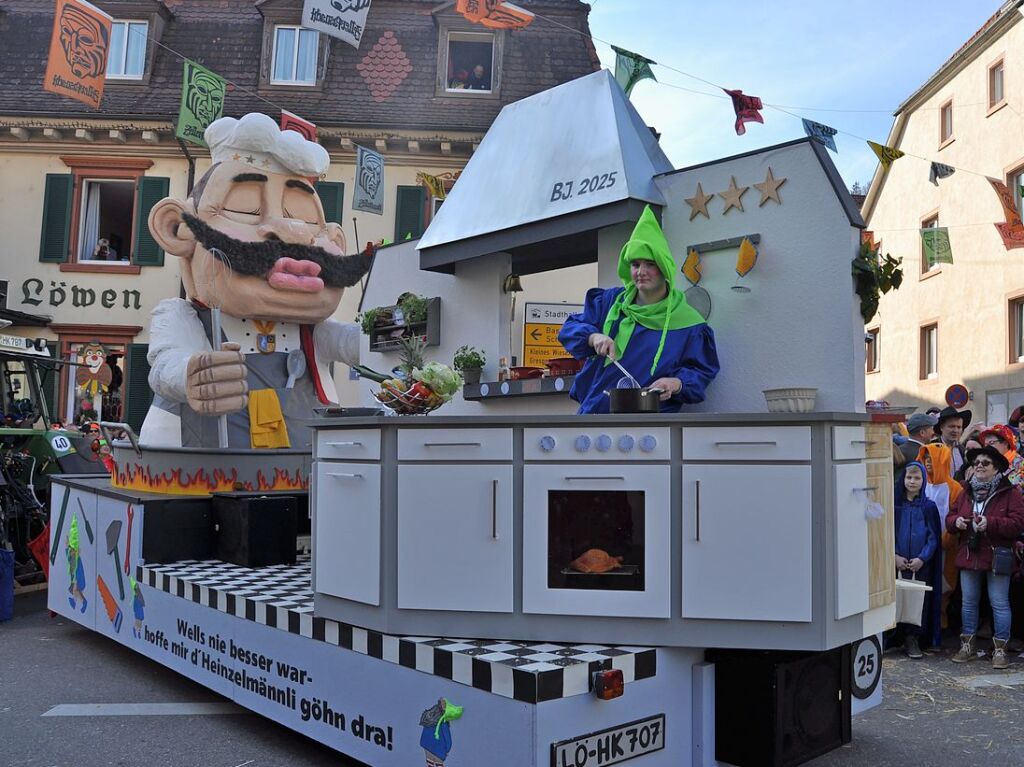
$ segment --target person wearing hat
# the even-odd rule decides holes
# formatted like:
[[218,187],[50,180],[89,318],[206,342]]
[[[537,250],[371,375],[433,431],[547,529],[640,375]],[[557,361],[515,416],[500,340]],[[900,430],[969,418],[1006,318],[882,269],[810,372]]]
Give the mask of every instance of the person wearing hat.
[[953,470],[955,478],[962,479],[964,471],[965,458],[962,446],[959,441],[963,431],[971,422],[972,414],[970,410],[957,411],[954,407],[949,406],[940,411],[934,428],[935,440],[949,447],[953,453]]
[[1008,425],[997,424],[981,432],[979,439],[983,445],[995,447],[1008,462],[1008,467],[1003,473],[1011,483],[1024,494],[1024,458],[1017,451],[1017,441]]
[[934,416],[923,413],[914,413],[909,418],[906,425],[908,434],[907,441],[899,446],[904,456],[905,463],[917,460],[921,447],[932,439],[934,435],[934,430],[937,420]]
[[995,446],[989,445],[967,451],[966,460],[973,468],[973,473],[945,520],[946,531],[956,536],[956,565],[959,571],[962,594],[962,628],[960,649],[951,660],[957,663],[965,663],[976,658],[975,636],[979,620],[979,604],[982,587],[986,585],[994,621],[992,668],[1005,669],[1010,665],[1005,651],[1011,628],[1011,611],[1009,601],[1010,572],[994,572],[995,547],[1012,549],[1016,537],[1024,530],[1024,498],[1013,487],[1003,474],[1010,464]]
[[559,334],[559,341],[574,358],[587,360],[571,388],[570,396],[580,404],[578,413],[608,413],[611,403],[605,392],[615,389],[624,375],[611,361],[616,359],[643,387],[660,389],[661,412],[678,412],[683,404],[703,402],[707,387],[720,370],[713,332],[698,312],[689,306],[683,292],[674,286],[677,268],[666,239],[651,209],[647,206],[619,256],[618,275],[624,286],[610,289],[594,288],[587,292],[583,311],[567,318]]

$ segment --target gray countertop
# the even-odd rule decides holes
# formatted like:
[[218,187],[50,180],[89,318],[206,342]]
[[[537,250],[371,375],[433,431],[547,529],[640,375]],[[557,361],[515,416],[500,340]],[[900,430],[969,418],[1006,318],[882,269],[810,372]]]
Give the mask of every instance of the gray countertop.
[[807,413],[707,413],[564,415],[535,415],[519,414],[484,416],[382,416],[360,417],[324,417],[309,421],[313,428],[399,427],[406,428],[464,428],[498,426],[527,426],[538,427],[642,424],[654,426],[700,426],[721,425],[726,426],[771,425],[797,425],[827,422],[837,422],[857,424],[870,422],[870,414],[847,412],[811,412]]

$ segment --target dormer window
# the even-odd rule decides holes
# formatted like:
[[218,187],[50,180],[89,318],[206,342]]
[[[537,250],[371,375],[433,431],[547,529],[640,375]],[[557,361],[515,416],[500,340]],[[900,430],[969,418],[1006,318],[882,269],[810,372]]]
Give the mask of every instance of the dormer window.
[[446,90],[450,92],[472,91],[476,92],[491,93],[493,89],[494,65],[494,35],[490,33],[460,32],[452,31],[448,33],[447,50],[447,75]]
[[319,43],[319,32],[292,25],[275,25],[271,85],[314,85],[316,81]]
[[147,41],[149,26],[148,21],[132,20],[116,20],[112,22],[110,45],[108,54],[107,79],[141,80],[145,72]]

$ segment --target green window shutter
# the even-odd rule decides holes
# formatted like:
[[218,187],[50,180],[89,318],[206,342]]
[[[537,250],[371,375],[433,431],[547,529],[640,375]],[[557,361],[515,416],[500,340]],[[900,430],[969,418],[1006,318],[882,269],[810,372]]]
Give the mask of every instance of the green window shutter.
[[133,263],[142,266],[162,266],[164,262],[164,253],[150,233],[148,227],[148,218],[151,208],[158,202],[169,194],[169,177],[148,177],[144,176],[139,178],[136,191],[136,201]]
[[153,398],[153,394],[148,381],[150,366],[147,359],[148,349],[148,344],[129,344],[127,348],[126,361],[126,401],[124,411],[124,420],[132,426],[136,433],[139,432]]
[[323,207],[326,221],[336,223],[343,226],[344,184],[340,182],[319,181],[315,186]]
[[[41,394],[46,404],[50,421],[62,420],[57,408],[57,399],[59,378],[64,367],[55,367],[40,365],[39,367],[41,382]],[[49,351],[51,359],[55,359],[59,356],[57,343],[47,342],[46,346]]]
[[39,259],[41,262],[62,263],[68,260],[70,226],[73,191],[73,176],[69,174],[46,174]]
[[395,235],[394,239],[396,243],[404,241],[409,233],[413,239],[419,238],[424,230],[424,209],[426,202],[426,187],[418,186],[397,186],[397,197],[395,227]]

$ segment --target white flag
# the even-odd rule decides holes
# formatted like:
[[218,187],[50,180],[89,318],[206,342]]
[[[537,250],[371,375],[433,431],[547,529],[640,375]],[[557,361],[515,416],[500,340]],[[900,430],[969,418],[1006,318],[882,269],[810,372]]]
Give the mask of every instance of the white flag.
[[378,153],[357,145],[357,163],[353,199],[353,210],[372,213],[379,215],[383,215],[384,179],[384,157]]
[[340,39],[358,49],[364,31],[371,0],[305,0],[303,8],[302,26]]

